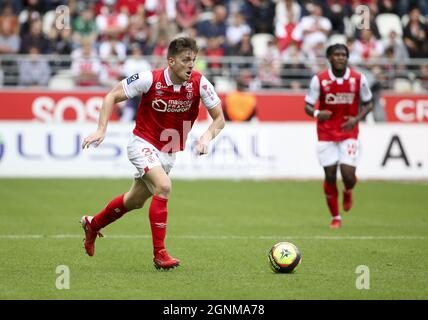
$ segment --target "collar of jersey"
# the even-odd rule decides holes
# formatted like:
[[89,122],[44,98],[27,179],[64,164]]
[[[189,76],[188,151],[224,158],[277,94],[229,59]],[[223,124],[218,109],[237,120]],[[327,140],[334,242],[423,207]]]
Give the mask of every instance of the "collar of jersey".
[[[164,75],[165,81],[168,87],[169,86],[175,86],[170,78],[168,70],[169,70],[169,68],[168,66],[165,70],[164,68]],[[175,85],[178,86],[186,85],[187,81],[186,81],[180,85]]]
[[328,69],[328,72],[330,79],[334,81],[340,79],[348,80],[350,76],[350,69],[348,66],[347,68],[343,77],[344,78],[336,78],[336,77],[333,73],[331,68]]

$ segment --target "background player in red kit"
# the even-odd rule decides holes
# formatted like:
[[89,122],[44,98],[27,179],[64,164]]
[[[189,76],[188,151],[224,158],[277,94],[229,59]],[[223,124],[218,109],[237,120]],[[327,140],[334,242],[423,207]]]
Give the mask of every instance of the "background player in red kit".
[[[318,143],[317,148],[318,158],[325,171],[324,191],[329,209],[332,216],[330,227],[335,229],[341,227],[341,219],[338,202],[338,191],[336,183],[338,165],[339,167],[344,185],[343,198],[343,211],[349,211],[352,206],[352,190],[355,186],[357,179],[355,175],[360,153],[360,148],[358,138],[358,122],[366,116],[373,108],[372,95],[365,76],[356,72],[348,67],[349,50],[344,44],[335,44],[327,47],[327,57],[330,63],[330,68],[314,76],[311,81],[309,90],[305,98],[305,112],[317,119],[317,127]],[[315,108],[317,100],[319,100],[319,107]],[[360,112],[360,101],[362,106]]]
[[168,68],[160,70],[148,71],[133,75],[117,84],[105,97],[101,108],[97,130],[83,141],[82,148],[88,148],[92,142],[97,146],[104,140],[108,121],[115,103],[141,95],[142,99],[136,117],[136,125],[127,147],[128,157],[137,170],[134,181],[129,191],[111,200],[103,210],[93,217],[83,215],[81,222],[85,235],[85,250],[90,257],[94,254],[94,244],[97,236],[103,236],[98,231],[133,209],[142,208],[147,200],[152,197],[149,209],[149,218],[151,226],[155,267],[165,269],[176,267],[181,261],[168,255],[164,244],[167,222],[167,205],[171,187],[171,181],[168,175],[174,164],[176,152],[183,150],[187,135],[198,115],[201,99],[213,120],[209,127],[198,140],[195,150],[201,155],[207,153],[209,142],[218,134],[225,124],[220,100],[210,82],[201,74],[193,70],[198,49],[195,40],[188,38],[177,38],[169,44],[167,56]]

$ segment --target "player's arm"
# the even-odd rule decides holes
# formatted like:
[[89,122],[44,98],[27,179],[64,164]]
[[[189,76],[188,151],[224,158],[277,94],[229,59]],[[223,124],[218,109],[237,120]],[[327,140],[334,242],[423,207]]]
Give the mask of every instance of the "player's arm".
[[225,120],[224,115],[222,109],[221,103],[219,103],[212,108],[208,109],[209,114],[212,119],[212,122],[208,128],[201,136],[198,141],[196,148],[198,154],[200,155],[207,154],[208,150],[208,146],[209,142],[215,138],[225,126]]
[[374,106],[372,93],[369,87],[368,81],[364,75],[362,74],[360,84],[360,98],[362,102],[362,106],[361,111],[356,117],[348,116],[345,117],[345,122],[340,126],[345,130],[350,130],[360,121],[366,117],[368,113],[369,113],[373,110]]
[[327,110],[321,110],[315,109],[315,105],[320,95],[320,86],[318,77],[315,74],[311,80],[308,92],[305,98],[305,110],[306,114],[312,117],[316,118],[320,121],[324,121],[329,119],[331,117],[332,113],[331,111]]
[[95,147],[97,147],[101,144],[105,137],[108,121],[111,115],[115,104],[128,99],[121,82],[118,82],[115,86],[104,98],[100,112],[99,117],[97,130],[86,138],[84,140],[82,144],[82,149],[89,148],[91,143],[95,143]]
[[345,121],[341,126],[344,130],[350,130],[360,121],[366,117],[368,113],[369,113],[373,110],[374,106],[373,100],[369,100],[371,101],[364,102],[362,105],[361,112],[355,117],[349,116],[345,116],[346,123]]

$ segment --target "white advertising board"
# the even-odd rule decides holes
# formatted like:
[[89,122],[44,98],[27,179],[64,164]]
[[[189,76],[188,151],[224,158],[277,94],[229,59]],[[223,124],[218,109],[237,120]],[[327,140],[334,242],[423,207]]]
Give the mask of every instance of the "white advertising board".
[[[208,123],[198,123],[191,131],[187,144],[186,150],[178,154],[176,164],[171,173],[172,178],[193,179],[205,178],[214,179],[258,179],[311,179],[323,177],[323,171],[318,162],[316,154],[316,132],[314,123],[252,123],[234,124],[228,123],[226,127],[210,146],[210,154],[203,156],[196,156],[192,150],[195,140],[207,127]],[[110,123],[106,138],[100,147],[83,150],[80,148],[83,138],[95,129],[95,124],[64,123],[60,124],[43,124],[35,122],[0,122],[0,177],[132,177],[135,170],[127,159],[126,146],[133,128],[132,124]],[[362,147],[361,161],[357,171],[359,179],[428,179],[428,126],[423,124],[360,124],[360,139]]]

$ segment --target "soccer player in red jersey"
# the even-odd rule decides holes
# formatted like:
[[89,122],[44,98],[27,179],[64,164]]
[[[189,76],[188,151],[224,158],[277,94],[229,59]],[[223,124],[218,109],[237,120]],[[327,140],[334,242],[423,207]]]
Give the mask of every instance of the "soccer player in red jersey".
[[[356,170],[360,153],[360,145],[358,139],[359,128],[358,124],[373,108],[372,95],[365,76],[348,67],[349,49],[343,44],[334,44],[327,48],[326,54],[331,67],[316,75],[312,78],[308,92],[305,98],[305,112],[316,119],[318,140],[317,149],[319,162],[324,167],[325,177],[323,185],[328,207],[332,217],[330,227],[334,229],[341,227],[341,219],[338,202],[338,191],[336,183],[338,167],[340,171],[344,185],[342,206],[344,211],[349,211],[352,206],[352,190],[357,183]],[[319,107],[314,106],[319,99]],[[362,106],[360,112],[360,102]]]
[[137,170],[133,183],[129,191],[111,200],[104,209],[94,216],[83,216],[81,222],[85,235],[85,250],[89,256],[94,256],[94,244],[97,236],[102,236],[99,231],[131,210],[142,208],[148,199],[152,198],[149,210],[149,218],[152,232],[154,264],[157,269],[168,269],[178,266],[180,261],[168,255],[165,246],[166,229],[168,212],[167,208],[168,200],[171,190],[171,181],[168,175],[174,164],[177,152],[184,149],[187,136],[198,115],[200,99],[207,109],[212,121],[208,128],[199,138],[196,147],[196,152],[200,155],[206,154],[210,143],[225,125],[220,99],[214,90],[213,86],[202,74],[193,70],[198,49],[194,39],[182,37],[173,40],[169,45],[167,55],[168,68],[159,70],[147,71],[135,74],[117,84],[104,98],[99,117],[98,127],[96,131],[83,140],[82,148],[88,148],[93,142],[96,147],[101,144],[105,137],[107,126],[114,104],[141,95],[141,102],[137,111],[135,128],[127,146],[128,158]]

